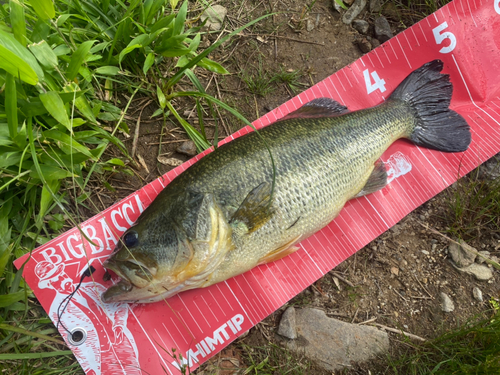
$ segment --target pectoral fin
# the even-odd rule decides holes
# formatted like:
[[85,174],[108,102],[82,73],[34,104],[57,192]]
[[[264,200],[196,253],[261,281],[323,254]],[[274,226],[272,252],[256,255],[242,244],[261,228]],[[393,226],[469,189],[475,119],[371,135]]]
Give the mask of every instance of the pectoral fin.
[[293,245],[301,238],[300,234],[299,236],[295,238],[291,241],[274,250],[265,256],[259,259],[258,264],[263,264],[273,262],[282,258],[290,254],[291,254],[300,249],[300,247]]
[[229,223],[233,226],[241,227],[241,224],[244,224],[247,234],[256,230],[266,223],[272,216],[274,212],[270,205],[271,199],[272,184],[267,182],[263,182],[251,191],[250,192],[243,201],[238,209],[233,215]]
[[365,185],[362,189],[354,198],[361,197],[368,194],[375,192],[384,188],[387,184],[387,172],[384,163],[380,160],[375,163],[374,168],[367,181]]

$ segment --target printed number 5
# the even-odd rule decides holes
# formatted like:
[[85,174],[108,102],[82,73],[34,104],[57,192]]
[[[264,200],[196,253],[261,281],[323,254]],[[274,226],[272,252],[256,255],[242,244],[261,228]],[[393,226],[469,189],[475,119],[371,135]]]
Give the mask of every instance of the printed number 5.
[[385,80],[382,79],[381,80],[376,71],[372,72],[371,75],[374,81],[373,85],[370,78],[370,74],[368,69],[365,69],[363,72],[365,82],[367,90],[367,93],[370,94],[376,90],[379,89],[382,93],[386,91],[385,86]]
[[498,15],[499,13],[500,15],[500,0],[495,0],[494,3],[494,8]]
[[432,30],[437,44],[441,44],[444,40],[448,39],[450,40],[450,44],[446,47],[440,48],[439,52],[444,54],[453,51],[456,46],[457,43],[456,38],[454,34],[448,31],[442,32],[442,31],[448,27],[447,22],[443,22],[442,24],[436,27]]

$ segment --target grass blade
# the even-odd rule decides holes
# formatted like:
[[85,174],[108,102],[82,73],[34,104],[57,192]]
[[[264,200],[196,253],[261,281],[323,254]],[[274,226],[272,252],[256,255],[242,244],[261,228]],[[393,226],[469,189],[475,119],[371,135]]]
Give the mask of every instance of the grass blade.
[[69,355],[73,355],[73,354],[71,350],[68,350],[64,351],[59,351],[39,353],[26,353],[16,354],[12,353],[4,354],[0,354],[0,360],[21,360],[38,359],[58,356]]
[[0,324],[0,329],[7,330],[13,332],[20,333],[24,335],[28,335],[34,337],[40,338],[45,340],[54,342],[61,345],[65,345],[63,341],[60,340],[47,335],[42,334],[24,329],[19,327],[15,327],[8,324]]
[[14,36],[0,29],[0,67],[15,77],[18,77],[25,82],[31,85],[35,85],[44,78],[44,73],[33,55],[20,43],[14,38]]
[[17,136],[18,123],[17,110],[17,94],[15,78],[10,74],[6,72],[5,91],[5,110],[7,118],[8,125],[10,138],[13,139]]
[[87,41],[81,44],[73,54],[67,69],[66,74],[68,80],[73,80],[77,76],[79,69],[83,63],[92,46],[95,42],[95,40],[90,40],[92,41]]
[[55,17],[55,10],[54,5],[52,0],[31,0],[30,3],[33,8],[39,17],[43,20],[47,20]]
[[9,4],[10,6],[10,19],[13,31],[14,36],[25,48],[27,43],[26,36],[26,23],[24,9],[23,5],[23,0],[10,0]]
[[30,44],[29,48],[43,67],[49,70],[54,70],[58,65],[58,60],[57,56],[44,39],[38,43]]
[[178,13],[175,19],[173,32],[173,36],[176,36],[182,34],[184,30],[184,27],[187,13],[187,9],[188,1],[186,0],[182,5],[180,8]]
[[222,38],[193,59],[187,64],[178,71],[167,83],[167,89],[171,88],[175,84],[184,76],[186,70],[191,68],[208,55],[215,49],[230,38],[235,35],[254,24],[274,14],[267,14],[256,19],[239,28],[231,33]]
[[72,128],[67,111],[61,98],[58,93],[53,91],[48,92],[40,95],[40,99],[47,110],[59,123],[63,125],[71,132]]
[[0,296],[0,307],[5,307],[10,305],[22,299],[24,299],[25,295],[25,291],[23,290],[18,292]]
[[199,153],[211,147],[210,143],[207,142],[199,132],[180,116],[169,101],[166,101],[166,105],[171,112],[176,118],[186,131],[189,137],[194,141]]

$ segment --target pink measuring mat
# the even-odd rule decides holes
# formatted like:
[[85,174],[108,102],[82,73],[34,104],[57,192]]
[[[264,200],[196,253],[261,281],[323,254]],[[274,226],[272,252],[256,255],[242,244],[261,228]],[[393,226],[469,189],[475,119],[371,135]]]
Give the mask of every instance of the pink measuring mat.
[[[81,238],[79,231],[75,228],[36,249],[29,260],[27,255],[15,261],[18,269],[25,263],[23,275],[52,320],[57,324],[57,308],[79,282],[83,271],[91,264],[95,267],[94,280],[86,278],[63,313],[61,321],[69,330],[78,329],[87,336],[79,346],[69,343],[67,333],[59,324],[59,331],[87,374],[158,374],[162,373],[177,374],[179,366],[168,353],[173,349],[184,357],[187,365],[194,369],[336,266],[396,223],[411,211],[434,196],[465,174],[500,151],[500,0],[455,0],[449,4],[346,67],[254,122],[257,128],[268,125],[307,102],[319,97],[331,97],[353,110],[370,107],[382,102],[408,74],[428,61],[439,59],[444,61],[444,73],[450,74],[454,89],[451,107],[462,115],[472,128],[472,144],[466,153],[447,154],[418,147],[403,141],[395,142],[382,156],[389,173],[390,184],[381,191],[348,202],[339,217],[322,230],[300,243],[301,250],[276,262],[260,266],[246,273],[207,288],[184,292],[163,302],[151,304],[103,304],[98,297],[113,281],[104,282],[102,264],[112,251],[119,237],[172,179],[204,155],[197,156],[82,224],[81,228],[96,246]],[[246,127],[223,141],[229,141],[249,131]]]

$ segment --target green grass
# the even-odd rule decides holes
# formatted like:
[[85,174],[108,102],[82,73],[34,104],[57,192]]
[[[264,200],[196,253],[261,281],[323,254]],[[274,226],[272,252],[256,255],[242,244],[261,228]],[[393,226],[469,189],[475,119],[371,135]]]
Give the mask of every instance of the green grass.
[[479,176],[479,169],[476,169],[467,176],[457,181],[455,186],[448,190],[446,194],[447,196],[448,209],[446,212],[445,220],[448,224],[450,234],[467,241],[475,238],[485,231],[490,235],[494,233],[500,234],[500,179],[492,180],[484,179]]
[[388,356],[389,374],[419,375],[438,374],[442,375],[463,374],[500,374],[500,316],[498,309],[494,309],[491,316],[478,318],[472,319],[455,330],[447,332],[435,339],[417,346],[405,346],[405,351],[395,358]]
[[274,81],[281,82],[287,85],[291,92],[295,95],[299,93],[309,86],[300,82],[300,78],[304,75],[300,70],[289,70],[291,71],[286,70],[282,67],[280,67],[280,71],[276,73],[272,79]]
[[[133,161],[117,134],[130,131],[123,120],[136,95],[146,95],[155,99],[159,107],[158,113],[175,117],[194,141],[200,151],[210,147],[203,128],[195,129],[177,113],[178,98],[187,97],[197,104],[201,124],[204,109],[213,118],[215,105],[246,124],[250,123],[233,108],[206,93],[196,74],[200,69],[220,74],[228,73],[220,64],[207,58],[208,54],[238,32],[268,16],[256,19],[225,36],[205,50],[200,50],[201,26],[196,24],[199,13],[189,13],[187,1],[159,0],[122,2],[117,0],[91,1],[38,0],[27,2],[11,1],[0,5],[0,45],[2,57],[0,61],[0,368],[8,373],[23,374],[81,373],[81,369],[63,343],[54,327],[13,264],[13,260],[55,237],[62,231],[76,225],[92,214],[100,211],[89,198],[95,184],[114,190],[106,179],[113,173],[131,173],[124,161]],[[114,147],[118,157],[105,156],[109,147]],[[80,213],[81,206],[87,209],[85,216]]]
[[274,344],[270,343],[265,346],[249,346],[245,344],[241,345],[248,366],[242,374],[265,375],[305,375],[310,373],[311,363],[304,358],[291,353],[286,349]]
[[260,55],[259,58],[259,62],[258,66],[254,68],[254,72],[245,71],[241,74],[241,78],[245,83],[249,92],[255,95],[259,96],[264,97],[272,93],[275,89],[272,84],[273,84],[274,78],[268,71],[264,69]]

